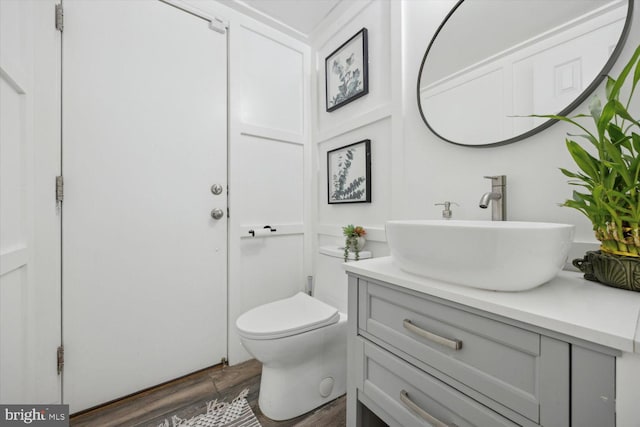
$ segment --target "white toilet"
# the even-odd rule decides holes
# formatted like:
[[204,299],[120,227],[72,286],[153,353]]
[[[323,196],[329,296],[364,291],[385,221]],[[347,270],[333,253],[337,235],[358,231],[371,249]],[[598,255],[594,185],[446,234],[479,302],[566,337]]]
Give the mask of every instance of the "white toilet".
[[[239,317],[235,323],[242,342],[247,351],[263,364],[259,398],[259,406],[264,415],[274,420],[284,420],[296,417],[346,393],[346,366],[347,276],[341,265],[343,261],[343,250],[336,247],[320,247],[313,297],[301,292],[291,297],[253,308]],[[361,250],[360,259],[371,258],[371,252]]]

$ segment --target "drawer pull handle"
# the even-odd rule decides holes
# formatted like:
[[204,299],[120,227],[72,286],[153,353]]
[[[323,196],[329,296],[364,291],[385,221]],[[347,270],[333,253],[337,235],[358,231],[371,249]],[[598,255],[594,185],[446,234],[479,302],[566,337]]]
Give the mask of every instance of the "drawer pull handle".
[[404,319],[403,324],[404,328],[415,334],[420,336],[428,340],[447,347],[457,351],[462,348],[462,341],[455,339],[449,339],[430,332],[423,329],[415,325],[408,319]]
[[448,424],[443,422],[431,415],[420,407],[410,399],[408,394],[404,389],[400,393],[400,399],[406,407],[417,414],[426,421],[434,427],[456,427],[455,424]]

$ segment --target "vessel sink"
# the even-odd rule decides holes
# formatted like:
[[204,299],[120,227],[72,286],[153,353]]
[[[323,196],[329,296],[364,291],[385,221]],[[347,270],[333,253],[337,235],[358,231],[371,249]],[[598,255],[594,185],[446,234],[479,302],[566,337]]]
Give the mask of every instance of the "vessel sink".
[[539,286],[554,278],[564,265],[571,245],[575,226],[567,224],[506,221],[419,220],[400,220],[386,222],[386,233],[392,259],[395,265],[406,272],[455,284],[496,291],[522,291]]

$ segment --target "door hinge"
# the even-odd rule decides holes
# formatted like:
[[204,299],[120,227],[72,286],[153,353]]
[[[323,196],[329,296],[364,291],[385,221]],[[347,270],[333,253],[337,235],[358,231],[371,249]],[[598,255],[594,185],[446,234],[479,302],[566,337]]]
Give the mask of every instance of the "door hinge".
[[64,185],[63,176],[56,176],[56,202],[59,204],[63,202],[64,196]]
[[231,208],[227,207],[227,218],[230,218],[230,209]]
[[63,345],[60,345],[57,349],[57,375],[61,375],[64,365],[64,349]]
[[62,4],[56,4],[55,7],[55,27],[58,31],[63,32],[64,24],[64,16]]

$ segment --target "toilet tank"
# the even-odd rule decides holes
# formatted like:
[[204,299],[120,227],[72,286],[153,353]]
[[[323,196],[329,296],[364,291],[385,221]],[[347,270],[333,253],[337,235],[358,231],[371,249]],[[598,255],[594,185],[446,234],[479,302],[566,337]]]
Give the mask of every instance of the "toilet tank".
[[[315,281],[313,291],[313,296],[318,299],[337,308],[342,313],[347,314],[347,309],[348,279],[345,271],[342,266],[344,259],[344,249],[335,246],[331,247],[327,246],[319,247],[319,255],[317,259],[317,264]],[[360,259],[364,259],[371,258],[372,254],[368,251],[360,251]],[[350,254],[349,262],[355,262],[353,254]]]

